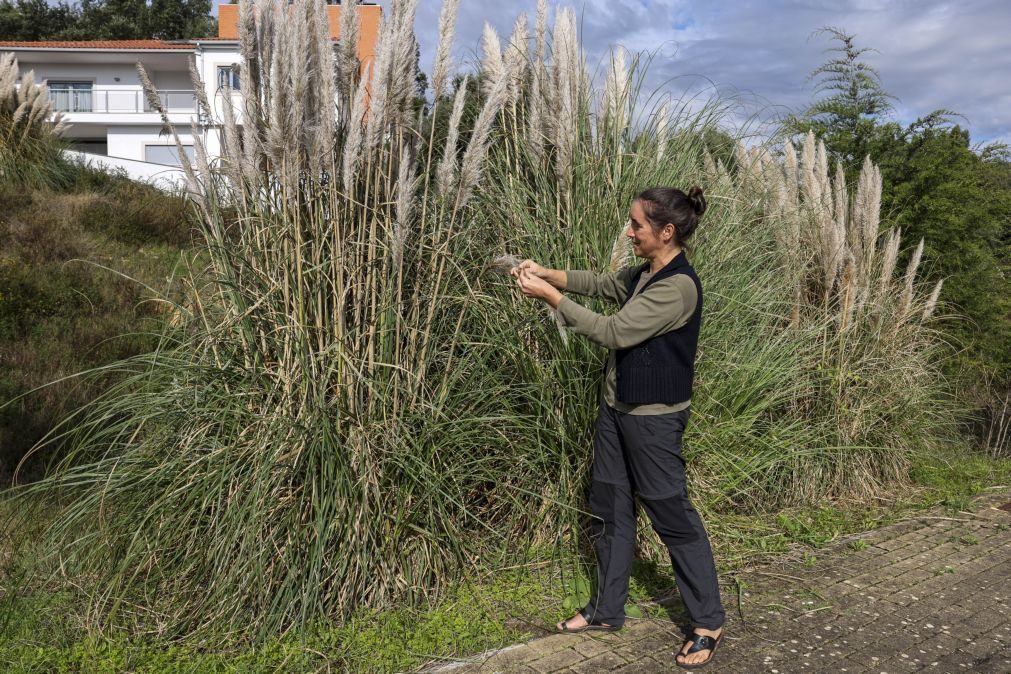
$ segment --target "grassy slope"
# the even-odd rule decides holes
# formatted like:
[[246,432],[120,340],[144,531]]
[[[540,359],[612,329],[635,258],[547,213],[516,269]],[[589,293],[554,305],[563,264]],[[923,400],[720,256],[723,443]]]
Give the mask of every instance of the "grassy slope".
[[[342,626],[322,625],[311,633],[287,635],[256,647],[228,651],[200,650],[192,646],[182,647],[158,639],[102,641],[86,636],[76,610],[80,598],[66,592],[50,593],[43,590],[15,599],[3,588],[7,600],[0,605],[0,648],[0,665],[13,672],[208,672],[335,671],[371,672],[400,671],[435,660],[474,653],[545,633],[541,629],[571,612],[569,608],[585,600],[586,581],[562,579],[540,570],[553,553],[546,549],[526,568],[512,569],[460,582],[439,605],[418,613],[396,608],[382,613],[363,613]],[[778,517],[728,517],[712,512],[707,518],[724,581],[737,571],[788,551],[801,551],[807,564],[816,565],[818,548],[840,536],[875,528],[939,503],[953,513],[967,507],[972,496],[986,490],[1011,486],[1011,459],[993,460],[952,449],[920,458],[912,470],[913,487],[882,496],[878,504],[838,503],[781,512]],[[673,591],[673,580],[667,569],[640,561],[631,583],[632,600],[648,611],[660,611],[650,601]],[[14,541],[3,540],[5,550],[14,547]]]
[[[164,317],[164,305],[143,301],[152,297],[137,281],[162,291],[190,236],[189,208],[182,199],[123,178],[77,168],[67,189],[55,190],[0,184],[0,405],[51,381],[150,349],[155,341],[147,332],[157,329]],[[90,384],[72,380],[43,389],[0,409],[0,484],[9,485],[12,471],[23,456],[67,411],[75,408],[102,386],[101,380]],[[48,456],[39,455],[26,465],[23,476],[29,479],[40,472]],[[135,279],[131,280],[96,265],[103,265]]]

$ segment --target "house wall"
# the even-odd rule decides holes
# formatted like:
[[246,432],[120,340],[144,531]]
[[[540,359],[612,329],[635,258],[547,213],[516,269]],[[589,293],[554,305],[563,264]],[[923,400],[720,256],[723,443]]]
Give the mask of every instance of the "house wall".
[[[218,89],[218,67],[223,66],[232,66],[241,63],[241,57],[236,46],[211,46],[203,48],[198,58],[198,70],[203,81],[208,99],[212,104],[215,120],[219,122],[223,120],[224,91]],[[237,121],[241,122],[242,114],[241,95],[237,92],[232,92],[233,108]]]
[[[91,82],[94,88],[91,104],[94,114],[105,113],[118,114],[131,113],[144,110],[144,95],[137,70],[132,63],[117,64],[71,63],[73,55],[67,54],[68,63],[59,64],[45,63],[34,64],[26,63],[21,69],[34,69],[36,81],[48,81],[69,80]],[[194,107],[193,97],[185,93],[193,89],[187,70],[147,70],[156,89],[168,91],[164,96],[164,101],[170,111],[192,111]],[[136,58],[131,54],[125,58]]]
[[[174,140],[169,136],[159,134],[161,126],[155,125],[149,126],[109,126],[107,132],[108,156],[144,162],[145,158],[145,146],[149,144],[175,146]],[[177,128],[181,142],[185,145],[193,145],[192,133],[188,130]]]
[[185,175],[181,169],[125,159],[98,155],[72,150],[68,150],[63,153],[69,158],[95,167],[111,170],[123,169],[131,179],[146,182],[156,187],[170,191],[176,191],[185,189],[186,182]]
[[[357,9],[359,18],[359,57],[363,64],[372,60],[375,55],[375,47],[378,37],[382,11],[379,5],[359,5]],[[238,33],[239,5],[231,3],[218,5],[218,29],[220,38],[237,39]],[[340,34],[340,19],[342,7],[338,5],[329,5],[326,7],[331,37],[339,40]]]

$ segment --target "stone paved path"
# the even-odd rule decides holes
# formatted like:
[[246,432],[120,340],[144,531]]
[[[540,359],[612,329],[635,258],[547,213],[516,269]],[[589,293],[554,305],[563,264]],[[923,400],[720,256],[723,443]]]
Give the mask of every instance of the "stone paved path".
[[[712,664],[694,671],[738,674],[795,672],[893,674],[912,672],[1011,674],[1011,510],[1011,493],[1006,491],[974,500],[975,513],[947,517],[939,509],[862,535],[850,536],[817,551],[817,562],[810,567],[795,560],[739,573],[744,589],[739,595],[736,586],[722,588],[728,615],[727,633]],[[613,672],[625,674],[683,671],[674,665],[674,655],[683,638],[681,629],[668,619],[628,620],[621,633],[598,635],[552,635],[441,669],[456,674],[511,672],[528,674]]]

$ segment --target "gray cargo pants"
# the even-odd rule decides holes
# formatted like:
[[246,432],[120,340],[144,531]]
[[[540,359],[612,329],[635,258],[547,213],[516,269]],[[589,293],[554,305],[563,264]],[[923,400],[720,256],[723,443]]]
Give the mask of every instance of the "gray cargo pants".
[[713,554],[701,518],[689,501],[685,477],[685,464],[681,454],[682,436],[690,410],[658,415],[632,415],[618,412],[601,400],[594,443],[593,478],[589,499],[593,522],[591,526],[598,567],[598,583],[594,594],[582,613],[587,620],[614,625],[623,624],[636,536],[635,508],[632,494],[637,494],[654,528],[669,551],[678,588],[694,627],[717,629],[723,625],[725,614],[721,602]]

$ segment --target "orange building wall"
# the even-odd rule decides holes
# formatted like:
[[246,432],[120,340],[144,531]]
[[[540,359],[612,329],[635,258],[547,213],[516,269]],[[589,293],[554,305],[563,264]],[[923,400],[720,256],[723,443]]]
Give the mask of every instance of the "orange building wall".
[[[375,52],[375,47],[378,37],[381,18],[381,8],[377,5],[358,5],[358,11],[360,24],[358,53],[363,65],[374,58]],[[239,8],[238,4],[221,4],[218,8],[218,38],[238,39],[238,30]],[[339,23],[342,7],[338,5],[327,5],[327,11],[331,37],[338,40],[340,36],[340,27]]]

